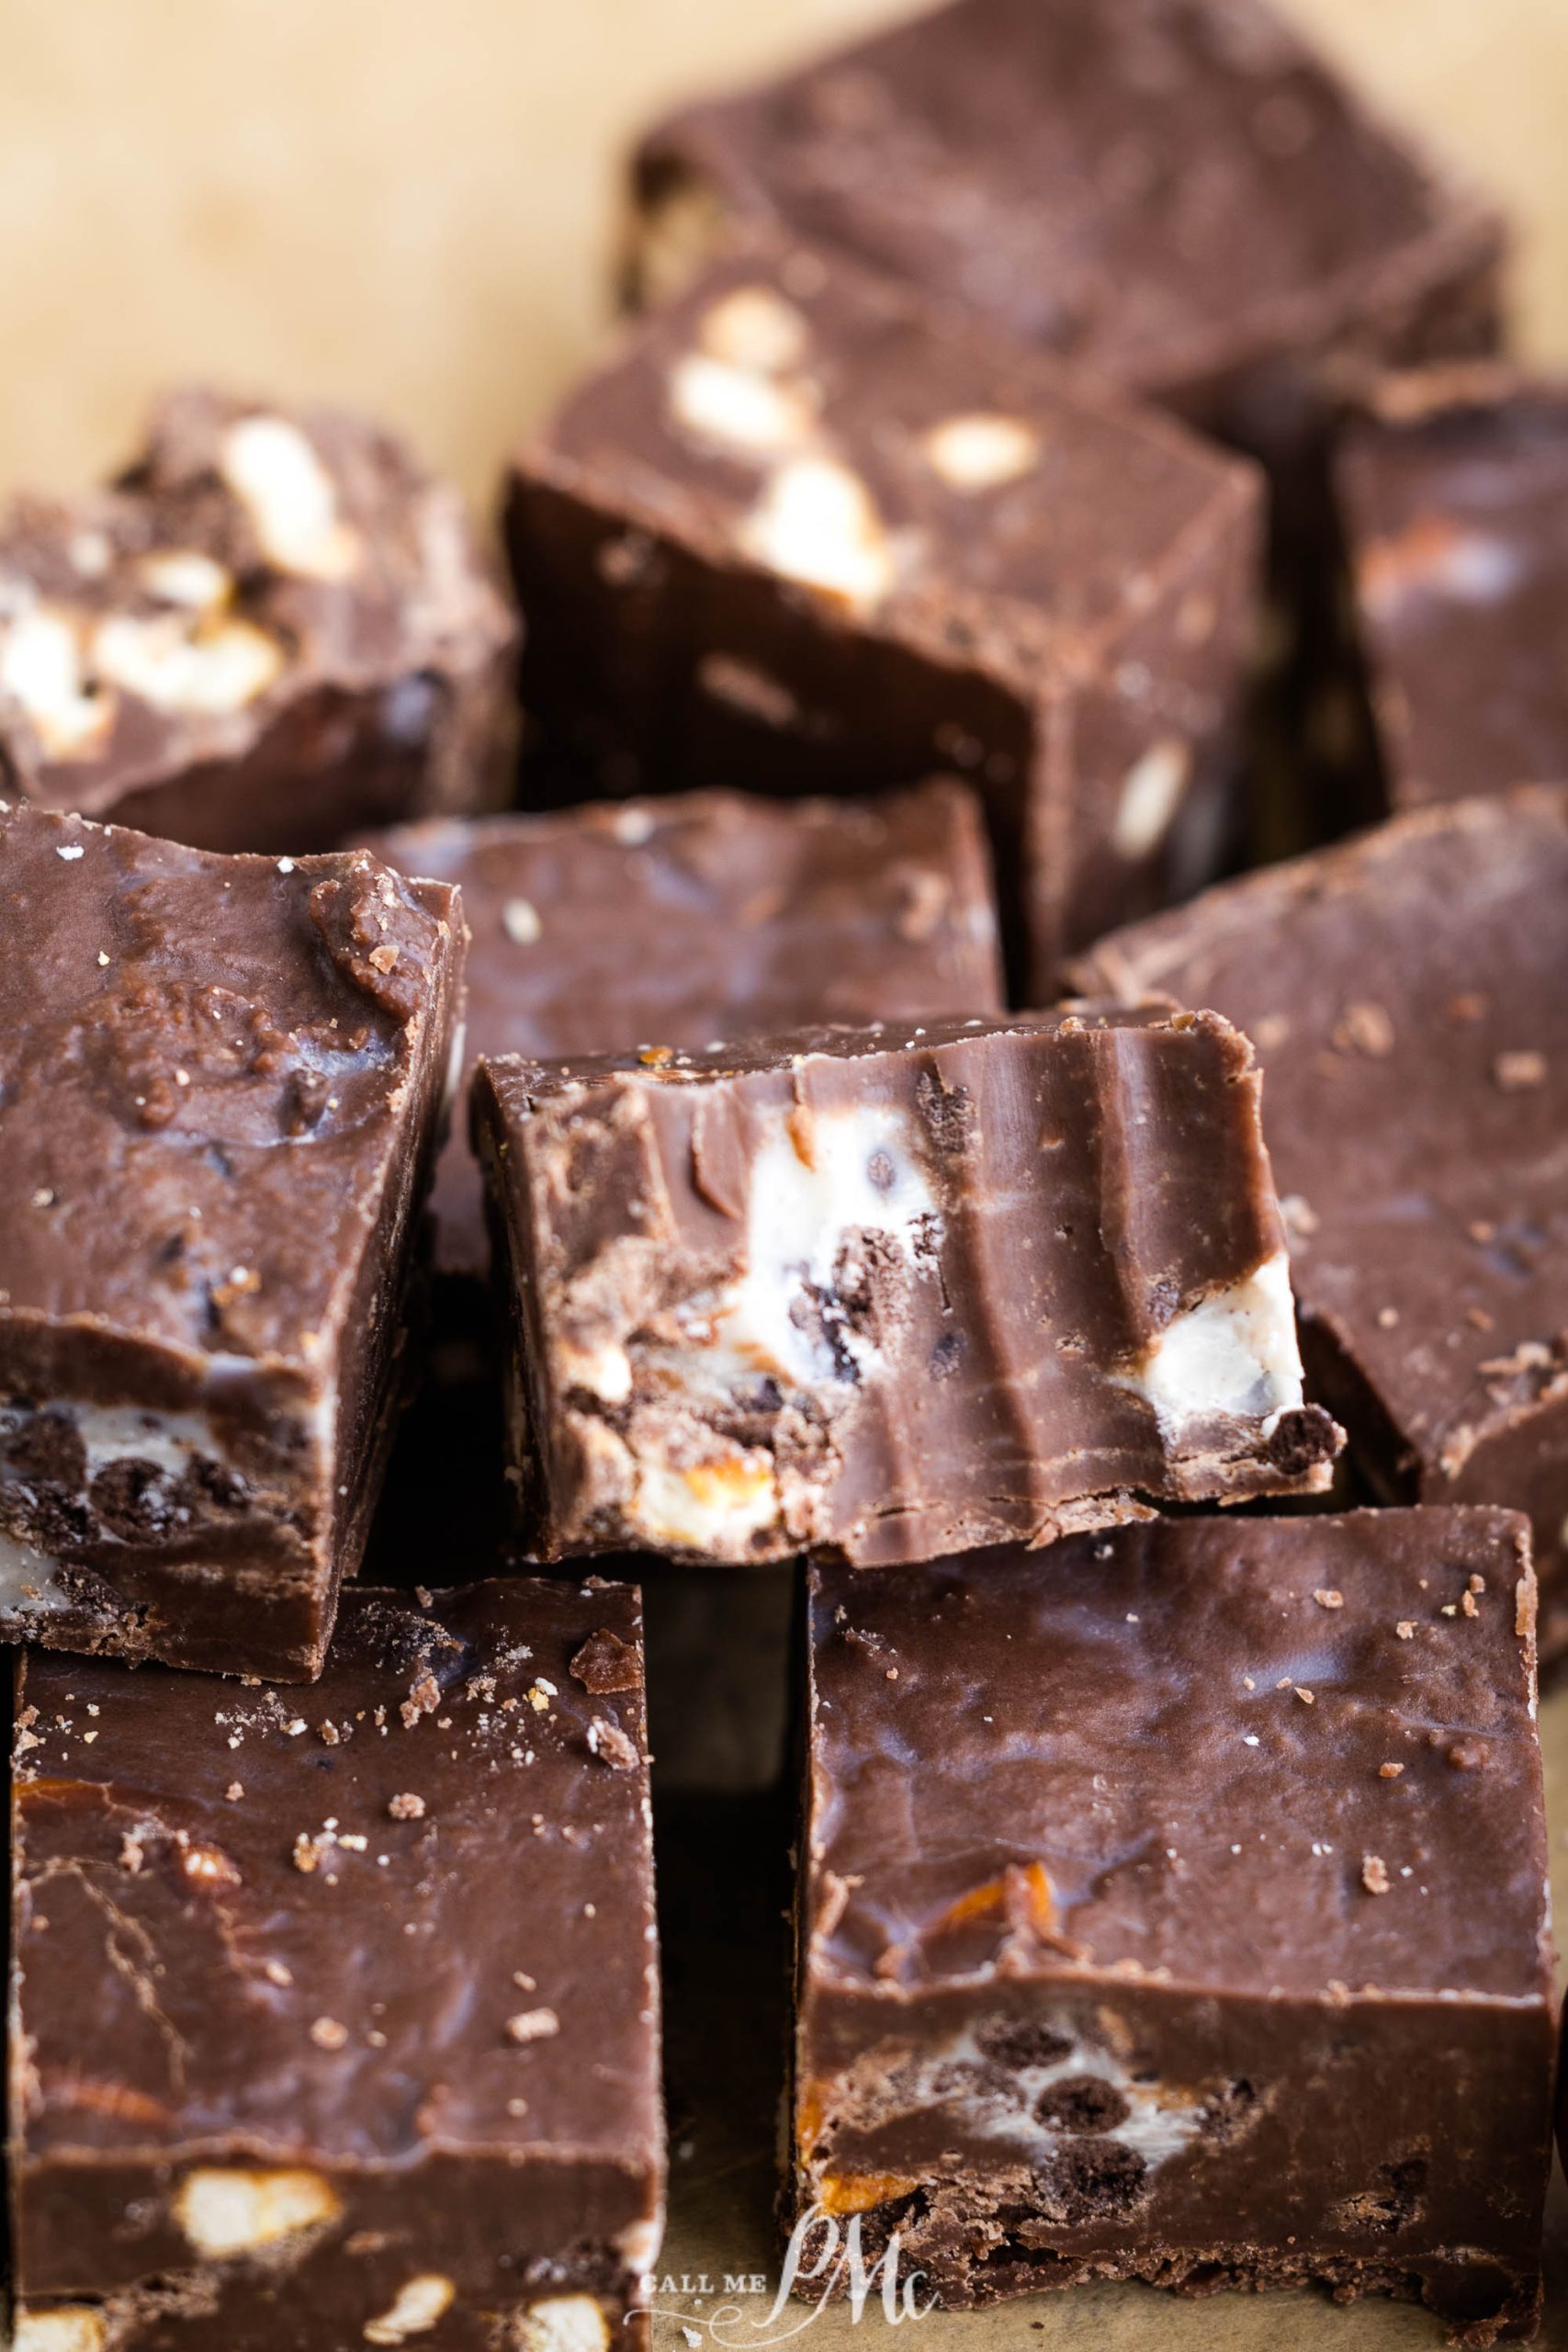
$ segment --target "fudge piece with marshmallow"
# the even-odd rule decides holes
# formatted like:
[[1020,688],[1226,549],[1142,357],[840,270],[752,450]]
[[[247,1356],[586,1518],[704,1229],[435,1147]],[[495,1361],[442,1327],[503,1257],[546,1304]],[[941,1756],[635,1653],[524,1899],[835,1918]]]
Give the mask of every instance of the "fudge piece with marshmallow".
[[510,1431],[530,1541],[543,1558],[622,1546],[739,1564],[808,1549],[869,1566],[1061,1533],[1147,1513],[1148,1503],[1320,1490],[1339,1433],[1303,1393],[1282,1230],[1258,1124],[1258,1084],[1247,1041],[1216,1016],[1081,1008],[1004,1020],[816,1030],[703,1054],[664,1048],[555,1065],[480,1060],[472,1105],[515,1323]]
[[208,850],[296,853],[335,847],[358,828],[431,812],[469,810],[502,797],[515,627],[454,487],[429,475],[398,438],[357,416],[321,408],[288,412],[201,389],[173,394],[152,416],[142,453],[112,488],[70,501],[19,497],[0,522],[0,788],[43,807],[112,820]]
[[1488,1502],[1529,1513],[1542,1591],[1542,1654],[1568,1649],[1568,1009],[1561,946],[1568,922],[1568,792],[1538,786],[1406,811],[1354,842],[1225,884],[1183,908],[1110,937],[1079,966],[1080,985],[1135,1003],[1155,990],[1215,1008],[1249,1035],[1266,1069],[1265,1127],[1291,1235],[1304,1350],[1315,1388],[1347,1427],[1356,1468],[1385,1502]]
[[13,2017],[26,2060],[11,2070],[10,2170],[17,2352],[321,2352],[408,2345],[442,2352],[647,2352],[646,2278],[659,2248],[663,2165],[658,1983],[638,1595],[627,1585],[506,1578],[434,1593],[349,1592],[323,1679],[307,1692],[30,1654],[19,1665],[13,1816]]
[[0,1637],[288,1679],[314,1677],[329,1643],[340,1579],[356,1568],[389,1434],[413,1239],[456,1075],[465,937],[458,895],[443,883],[406,881],[364,851],[305,858],[219,857],[112,826],[0,803]]
[[1473,1507],[1271,1518],[1164,1520],[1032,1555],[1010,1549],[977,1575],[962,1560],[873,1578],[825,1568],[811,1578],[806,1803],[792,2127],[803,2283],[829,2226],[857,2226],[867,2265],[892,2243],[927,2296],[956,2307],[1092,2278],[1134,2278],[1180,2290],[1306,2286],[1426,2302],[1472,2347],[1532,2335],[1539,2308],[1555,2027],[1528,1529],[1514,1513]]
[[1561,656],[1562,616],[1568,594],[1568,385],[1527,380],[1498,368],[1451,368],[1394,378],[1381,385],[1345,436],[1337,459],[1337,486],[1365,675],[1374,718],[1383,797],[1395,808],[1530,783],[1568,781],[1568,678]]
[[727,259],[673,306],[638,325],[514,460],[507,537],[526,623],[523,695],[532,719],[613,792],[747,780],[777,790],[860,790],[942,769],[963,773],[983,794],[992,825],[1016,965],[1028,996],[1044,997],[1060,952],[1210,875],[1229,832],[1238,707],[1251,626],[1259,508],[1255,470],[1042,356],[997,347],[931,322],[902,290],[820,254],[793,249]]

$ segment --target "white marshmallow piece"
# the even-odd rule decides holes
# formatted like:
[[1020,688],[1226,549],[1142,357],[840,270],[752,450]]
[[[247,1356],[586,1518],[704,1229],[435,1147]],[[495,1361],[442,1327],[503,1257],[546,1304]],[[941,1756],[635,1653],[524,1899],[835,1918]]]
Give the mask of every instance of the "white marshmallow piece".
[[65,613],[40,605],[0,627],[0,695],[18,703],[49,758],[64,762],[90,756],[107,733],[113,718],[113,697],[92,692],[84,660],[79,624]]
[[1241,1283],[1213,1292],[1172,1318],[1149,1347],[1135,1372],[1120,1376],[1118,1383],[1142,1396],[1155,1410],[1168,1443],[1179,1444],[1190,1429],[1226,1417],[1257,1420],[1268,1436],[1283,1412],[1302,1406],[1303,1389],[1288,1259],[1282,1251],[1265,1261]]
[[894,548],[869,490],[857,474],[832,458],[806,455],[784,463],[771,477],[757,505],[741,520],[736,537],[743,553],[775,574],[840,597],[855,612],[868,612],[883,601],[896,582]]

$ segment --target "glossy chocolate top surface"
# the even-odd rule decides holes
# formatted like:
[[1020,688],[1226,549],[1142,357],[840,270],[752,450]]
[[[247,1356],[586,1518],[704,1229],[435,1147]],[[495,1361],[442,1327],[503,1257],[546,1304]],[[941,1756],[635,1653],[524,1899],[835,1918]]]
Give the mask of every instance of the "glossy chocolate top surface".
[[[869,801],[777,800],[720,791],[462,823],[439,820],[397,829],[377,838],[378,851],[403,872],[460,885],[468,928],[467,1046],[469,1055],[560,1056],[642,1046],[701,1046],[719,1038],[786,1027],[797,1022],[997,1011],[1000,977],[987,854],[976,804],[962,786],[935,784]],[[447,1270],[481,1274],[487,1261],[479,1181],[458,1121],[436,1180],[439,1262]]]
[[1252,1038],[1264,1069],[1264,1125],[1292,1238],[1296,1295],[1351,1355],[1413,1453],[1428,1495],[1461,1478],[1477,1441],[1555,1389],[1568,1369],[1568,993],[1562,986],[1562,944],[1568,919],[1568,795],[1542,788],[1411,813],[1342,846],[1219,888],[1184,908],[1112,935],[1078,965],[1079,982],[1134,998],[1153,991],[1222,1011]]
[[1235,1994],[1332,1995],[1334,1987],[1548,2001],[1551,1984],[1540,1754],[1534,1728],[1534,1595],[1524,1522],[1507,1512],[1476,1509],[1269,1519],[1162,1520],[1054,1546],[871,1577],[817,1569],[812,1581],[808,1982],[887,1999],[964,1981],[1113,1971]]
[[30,1653],[20,1668],[15,1821],[20,2016],[28,2058],[18,2069],[19,2133],[28,2161],[212,2154],[398,2169],[435,2154],[489,2150],[656,2168],[659,2149],[658,2027],[638,1598],[632,1587],[509,1579],[423,1597],[349,1588],[321,1681],[285,1690]]
[[337,1334],[389,1190],[411,1191],[457,1015],[463,927],[457,896],[442,884],[409,884],[363,851],[291,860],[211,855],[86,820],[0,805],[0,926],[6,950],[0,979],[0,1193],[10,1205],[0,1224],[0,1340],[50,1325],[98,1335],[107,1358],[118,1334],[164,1351],[172,1381],[221,1374],[226,1358],[289,1367],[314,1382],[329,1374]]
[[672,164],[691,171],[740,217],[773,220],[914,281],[929,293],[1126,382],[1161,391],[1270,351],[1309,352],[1444,266],[1436,254],[1497,245],[1497,230],[1359,106],[1337,75],[1269,10],[1235,0],[962,0],[728,101],[688,108],[652,135],[642,151],[651,188]]
[[1360,418],[1348,433],[1337,464],[1341,504],[1364,649],[1391,795],[1396,806],[1568,778],[1568,679],[1562,658],[1562,619],[1568,594],[1568,386],[1529,383],[1495,369],[1437,369],[1390,382],[1376,413]]
[[[626,576],[649,556],[636,531],[668,534],[714,562],[757,568],[823,594],[849,623],[894,633],[949,664],[981,662],[1023,694],[1129,626],[1209,541],[1251,515],[1258,496],[1255,469],[1049,358],[938,324],[893,283],[814,250],[762,248],[719,261],[687,292],[633,328],[518,458],[519,473],[626,516]],[[772,681],[717,678],[714,692],[765,696]]]
[[68,501],[18,497],[0,520],[0,780],[41,804],[102,815],[125,796],[205,763],[240,760],[288,705],[322,693],[385,694],[379,722],[389,742],[418,745],[429,730],[436,682],[484,671],[512,643],[515,624],[484,562],[457,490],[428,474],[399,439],[361,417],[326,408],[287,411],[195,387],[171,395],[152,416],[141,452],[112,488]]

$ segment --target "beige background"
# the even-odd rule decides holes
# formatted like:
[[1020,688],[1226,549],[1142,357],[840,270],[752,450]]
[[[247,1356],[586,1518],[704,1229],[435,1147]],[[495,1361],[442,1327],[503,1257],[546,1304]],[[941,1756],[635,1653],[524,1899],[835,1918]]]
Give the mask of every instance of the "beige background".
[[[262,390],[360,400],[399,422],[488,504],[504,447],[581,363],[603,321],[618,152],[637,122],[671,99],[897,12],[887,0],[0,0],[0,481],[65,485],[110,463],[129,443],[144,400],[160,382],[201,371]],[[1523,225],[1516,304],[1523,345],[1540,357],[1568,360],[1568,0],[1297,0],[1297,13],[1515,207]],[[1137,2290],[1102,2290],[1012,2306],[988,2318],[920,2323],[910,2352],[1040,2345],[1044,2352],[1286,2352],[1437,2346],[1440,2332],[1421,2313],[1288,2298],[1179,2304]],[[719,2272],[767,2267],[769,2153],[761,2118],[728,2104],[679,2129],[669,2267]],[[1553,1863],[1568,1863],[1568,1691],[1545,1711],[1555,1782]],[[841,2311],[809,2328],[812,2352],[882,2335],[874,2313],[853,2335]],[[660,2299],[705,2345],[713,2301],[668,2293]],[[736,2344],[760,2344],[762,2304],[748,2299],[725,2334]],[[1561,2278],[1545,2341],[1568,2346],[1568,2298]],[[669,2352],[684,2341],[674,2316],[659,2326]],[[773,2060],[751,2053],[762,2089]]]
[[[602,318],[617,153],[637,124],[668,101],[897,12],[892,0],[0,0],[0,481],[64,484],[120,453],[149,390],[177,374],[204,369],[265,390],[339,395],[379,407],[489,502],[502,450],[581,359]],[[1298,0],[1297,11],[1539,226],[1520,256],[1520,311],[1531,348],[1568,358],[1568,0]]]

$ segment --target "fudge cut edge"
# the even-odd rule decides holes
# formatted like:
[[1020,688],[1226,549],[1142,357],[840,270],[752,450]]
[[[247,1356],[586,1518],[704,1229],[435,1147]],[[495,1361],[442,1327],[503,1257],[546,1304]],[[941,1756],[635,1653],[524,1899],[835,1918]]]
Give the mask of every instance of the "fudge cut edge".
[[[72,877],[95,848],[116,860],[117,880],[222,880],[243,869],[253,883],[274,872],[343,1006],[354,1005],[382,1054],[388,1103],[368,1160],[350,1135],[339,1154],[352,1186],[353,1259],[334,1269],[316,1329],[204,1346],[193,1324],[182,1333],[82,1301],[67,1313],[14,1295],[0,1305],[0,1375],[9,1530],[0,1529],[0,1558],[17,1630],[44,1647],[109,1651],[216,1671],[312,1680],[323,1663],[341,1580],[357,1566],[396,1419],[403,1297],[412,1273],[416,1217],[432,1182],[461,1004],[464,934],[458,894],[439,883],[405,881],[360,852],[299,860],[229,859],[22,806],[0,808],[0,825],[33,841],[48,882],[51,846]],[[245,1084],[276,1065],[282,1129],[308,1152],[313,1125],[336,1106],[308,1053],[290,1069],[288,1039],[261,1036]],[[163,1111],[150,1094],[142,1110],[152,1225],[180,1223],[180,1164],[158,1159]],[[212,1290],[212,1311],[242,1318],[261,1278],[238,1264]],[[151,1064],[155,1083],[173,1097],[175,1061],[202,1044],[190,1026],[164,1035]],[[46,1187],[31,1204],[40,1218],[55,1202]],[[164,1010],[182,1008],[186,983],[176,981]],[[156,949],[148,988],[160,1018]],[[264,1205],[280,1214],[276,1186]]]
[[[1540,2224],[1550,2164],[1556,2002],[1545,1899],[1491,1991],[1470,1991],[1427,1969],[1414,1990],[1338,1981],[1230,1987],[1205,1972],[1092,1958],[1043,1862],[993,1861],[1020,1849],[1013,1821],[973,1818],[974,1873],[996,1872],[919,1927],[929,1890],[896,1878],[902,1847],[912,1873],[924,1857],[918,1804],[900,1830],[897,1780],[911,1768],[911,1729],[872,1724],[861,1747],[843,1671],[824,1673],[823,1656],[837,1639],[852,1645],[876,1714],[895,1714],[934,1644],[968,1655],[926,1589],[954,1572],[962,1618],[962,1562],[939,1562],[904,1582],[904,1642],[874,1601],[869,1626],[855,1623],[867,1594],[888,1591],[821,1566],[810,1569],[806,1668],[809,1732],[804,1770],[786,2215],[812,2254],[820,2231],[856,2233],[867,2266],[892,2247],[949,2308],[1100,2278],[1134,2278],[1177,2290],[1325,2286],[1345,2300],[1369,2293],[1431,2304],[1468,2346],[1531,2336],[1540,2304]],[[1545,1832],[1535,1714],[1535,1589],[1525,1520],[1485,1505],[1224,1525],[1232,1541],[1282,1533],[1301,1555],[1298,1583],[1311,1584],[1314,1551],[1397,1519],[1471,1566],[1469,1607],[1500,1611],[1517,1655],[1493,1681],[1492,1700],[1523,1734],[1522,1772],[1534,1811],[1523,1842],[1529,1884],[1544,1884]],[[1197,1545],[1222,1522],[1163,1522],[1066,1550],[1083,1584],[1123,1544]],[[1109,1662],[1124,1603],[1138,1592],[1111,1568],[1108,1591],[1057,1598],[1069,1640],[1089,1623]],[[1363,1854],[1353,1896],[1374,1915],[1413,1878]],[[1437,1639],[1480,1640],[1474,1625],[1409,1579],[1386,1602],[1458,1623]],[[1448,1778],[1482,1758],[1461,1677],[1454,1751],[1426,1768]],[[1215,2180],[1190,2177],[1173,2214],[1159,2189],[1162,2166],[1205,2144]],[[1292,1594],[1337,1631],[1369,1602],[1365,1589]],[[1115,1666],[1105,1689],[1107,1762],[1145,1772],[1147,1751],[1117,1737]],[[1292,2079],[1318,2082],[1326,2143],[1298,2120]],[[1038,1706],[1033,1720],[1078,1765],[1081,1725]],[[1446,2127],[1427,2112],[1437,2037],[1447,2050]],[[1106,1880],[1159,1876],[1162,1860],[1119,1849]],[[946,1702],[965,1715],[998,1698],[987,1681]],[[1485,2183],[1492,2238],[1477,2247],[1476,2184]],[[1343,2117],[1366,2108],[1370,2064],[1375,2086],[1371,2121],[1347,2134]],[[1422,1739],[1421,1720],[1401,1724],[1396,1702],[1388,1744]],[[891,1805],[887,1838],[869,1842],[866,1814]],[[1497,2121],[1491,2132],[1471,2121],[1489,2086]],[[1054,1562],[1027,1563],[1036,1593],[1047,1595]],[[1356,1878],[1356,1855],[1306,1865]],[[1383,1765],[1374,1785],[1392,1791],[1409,1764]],[[1389,1645],[1430,1628],[1390,1622]],[[1243,1808],[1234,1836],[1256,1837],[1258,1815]],[[1005,1772],[1011,1736],[1004,1721],[993,1738]],[[1244,2171],[1228,2183],[1219,2172],[1233,2148]],[[1068,1883],[1078,1852],[1064,1822]],[[1461,2172],[1444,2183],[1442,2161],[1458,2150]],[[1033,1631],[1049,1640],[1050,1600]],[[1276,1702],[1299,1705],[1287,1677]]]
[[[515,1340],[508,1356],[512,1444],[528,1536],[541,1556],[641,1545],[694,1560],[761,1561],[808,1549],[873,1566],[1146,1515],[1141,1493],[1190,1500],[1324,1490],[1341,1433],[1303,1394],[1281,1230],[1260,1135],[1250,1047],[1216,1017],[1081,1008],[1054,1016],[810,1032],[694,1056],[660,1048],[552,1065],[480,1059],[471,1113]],[[1002,1255],[1050,1242],[1032,1193],[1041,1182],[1031,1051],[1063,1091],[1043,1115],[1070,1122],[1109,1105],[1059,1214],[1092,1219],[1097,1240],[1056,1236],[1092,1337],[1016,1330]],[[1039,1403],[1041,1350],[1055,1405]]]

